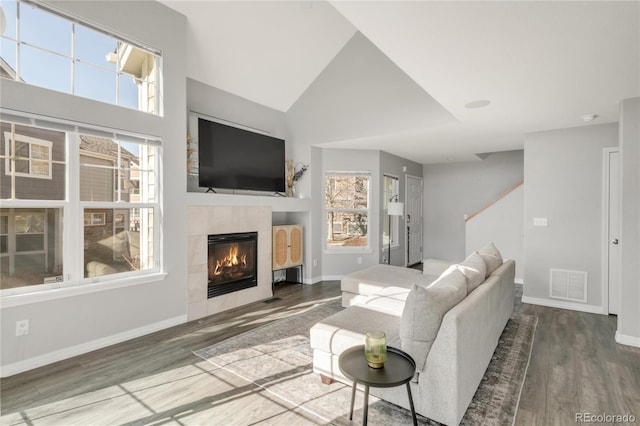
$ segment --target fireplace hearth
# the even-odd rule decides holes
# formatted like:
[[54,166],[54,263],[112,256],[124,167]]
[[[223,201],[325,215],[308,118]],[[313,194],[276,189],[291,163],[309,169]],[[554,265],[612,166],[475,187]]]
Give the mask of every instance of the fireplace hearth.
[[208,236],[208,282],[207,297],[210,298],[237,291],[257,286],[257,232],[249,233],[220,234]]

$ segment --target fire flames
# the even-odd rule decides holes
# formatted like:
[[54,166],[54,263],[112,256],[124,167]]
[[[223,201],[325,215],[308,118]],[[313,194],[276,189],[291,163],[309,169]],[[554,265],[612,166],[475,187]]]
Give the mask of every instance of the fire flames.
[[227,254],[222,258],[216,260],[216,265],[214,271],[214,275],[218,276],[223,274],[225,268],[243,269],[246,268],[247,262],[247,257],[246,253],[239,254],[239,249],[237,244],[231,245]]

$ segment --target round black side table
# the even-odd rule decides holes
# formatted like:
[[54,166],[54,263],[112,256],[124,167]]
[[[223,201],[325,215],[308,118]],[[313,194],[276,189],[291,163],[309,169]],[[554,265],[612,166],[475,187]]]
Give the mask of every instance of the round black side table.
[[406,384],[407,391],[414,425],[418,425],[410,387],[410,382],[415,373],[416,364],[412,357],[399,349],[392,347],[387,347],[387,359],[383,368],[375,369],[368,366],[364,354],[364,344],[346,350],[339,356],[339,367],[342,373],[349,379],[353,381],[349,419],[352,420],[356,388],[358,383],[364,385],[364,396],[363,425],[367,425],[368,407],[369,387],[394,387]]

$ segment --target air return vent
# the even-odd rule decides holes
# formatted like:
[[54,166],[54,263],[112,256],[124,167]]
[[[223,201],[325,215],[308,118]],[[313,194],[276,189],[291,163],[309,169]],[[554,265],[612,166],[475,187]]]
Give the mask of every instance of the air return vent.
[[581,271],[574,271],[555,269],[550,269],[550,297],[560,299],[586,303],[587,299],[587,272]]

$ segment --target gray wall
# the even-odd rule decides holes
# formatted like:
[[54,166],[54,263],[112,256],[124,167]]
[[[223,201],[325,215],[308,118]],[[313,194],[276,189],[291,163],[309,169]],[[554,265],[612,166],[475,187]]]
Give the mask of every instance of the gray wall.
[[[164,269],[168,275],[165,280],[98,291],[64,298],[65,290],[56,290],[48,295],[59,298],[23,304],[15,302],[12,307],[3,306],[1,313],[2,366],[50,361],[56,358],[72,355],[88,348],[109,344],[126,336],[131,337],[142,330],[166,327],[186,320],[186,211],[185,207],[186,167],[185,137],[186,131],[185,42],[186,20],[183,16],[156,2],[119,2],[115,8],[111,1],[56,1],[55,6],[67,10],[72,14],[163,50],[164,116],[156,116],[7,80],[2,81],[1,106],[5,108],[161,137],[164,148],[162,158],[164,177],[161,184],[164,203],[163,223],[172,225],[164,227],[161,235],[164,252]],[[30,319],[30,335],[15,337],[15,322],[23,319]],[[142,25],[150,19],[154,25]]]
[[424,186],[424,258],[438,258],[453,261],[462,261],[465,257],[465,229],[464,214],[471,214],[523,179],[523,151],[509,151],[490,154],[486,159],[470,162],[427,164],[423,166]]
[[[406,202],[406,176],[409,175],[420,177],[422,176],[422,165],[406,159],[382,151],[380,154],[380,185],[379,189],[380,205],[380,209],[378,213],[379,219],[379,245],[381,246],[383,231],[383,222],[382,218],[383,210],[383,199],[384,191],[382,178],[386,174],[399,178],[399,201]],[[398,247],[392,247],[391,252],[391,263],[394,265],[404,266],[406,262],[406,210],[405,215],[400,218],[399,223]],[[378,263],[385,262],[387,247],[385,246],[380,252]]]
[[640,199],[640,98],[625,99],[621,104],[619,128],[620,144],[622,155],[622,183],[621,234],[621,301],[620,312],[618,318],[618,341],[640,347]]
[[[525,136],[525,212],[524,226],[525,258],[524,301],[529,298],[531,302],[594,312],[601,312],[603,287],[601,274],[602,250],[602,224],[603,148],[618,145],[618,131],[616,123],[611,124],[593,125],[529,134]],[[549,298],[550,267],[574,271],[584,271],[588,272],[587,304]],[[533,227],[533,217],[548,218],[548,227]]]

